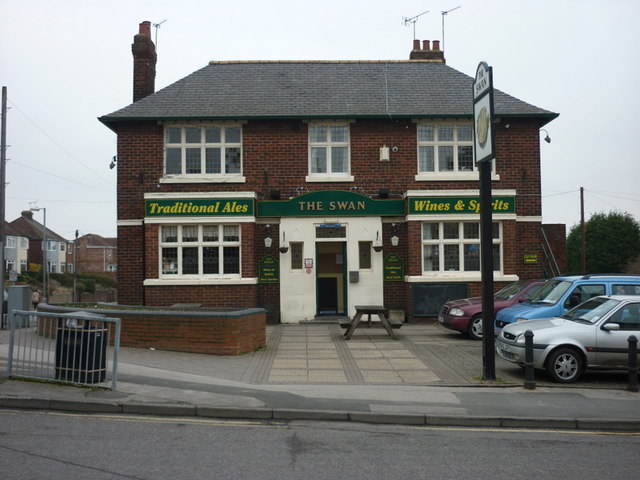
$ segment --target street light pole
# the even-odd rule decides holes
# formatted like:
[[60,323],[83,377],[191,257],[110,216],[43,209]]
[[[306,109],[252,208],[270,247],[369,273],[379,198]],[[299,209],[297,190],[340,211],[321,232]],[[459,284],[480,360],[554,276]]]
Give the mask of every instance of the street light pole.
[[4,295],[5,287],[4,283],[5,263],[5,241],[6,234],[4,225],[6,212],[5,210],[6,184],[6,125],[7,103],[7,86],[2,86],[2,107],[0,125],[0,290],[2,293],[2,302],[0,305],[0,327],[4,318],[5,311],[4,302]]
[[46,207],[34,207],[29,210],[34,211],[43,211],[43,226],[42,230],[43,234],[42,257],[42,269],[43,273],[42,277],[43,287],[43,297],[42,301],[46,302],[48,298],[47,271],[47,252],[46,245],[47,241],[46,230]]

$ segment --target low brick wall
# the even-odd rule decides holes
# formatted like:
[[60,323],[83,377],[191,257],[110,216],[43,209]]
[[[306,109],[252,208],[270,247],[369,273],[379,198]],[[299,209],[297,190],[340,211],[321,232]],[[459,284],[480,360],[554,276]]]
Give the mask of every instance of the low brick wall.
[[121,319],[121,332],[120,345],[124,347],[151,348],[163,350],[222,355],[237,355],[251,352],[266,346],[266,310],[258,308],[254,308],[230,311],[203,311],[128,309],[109,308],[105,309],[77,307],[73,308],[44,304],[40,304],[37,311],[56,313],[69,313],[75,311],[88,312]]

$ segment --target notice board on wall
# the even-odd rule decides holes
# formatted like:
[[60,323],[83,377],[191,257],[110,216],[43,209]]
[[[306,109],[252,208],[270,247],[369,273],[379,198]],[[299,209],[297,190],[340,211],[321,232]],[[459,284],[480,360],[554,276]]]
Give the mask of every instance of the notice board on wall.
[[468,297],[468,287],[466,283],[419,283],[413,285],[412,291],[413,301],[413,316],[436,316],[445,302],[456,299]]

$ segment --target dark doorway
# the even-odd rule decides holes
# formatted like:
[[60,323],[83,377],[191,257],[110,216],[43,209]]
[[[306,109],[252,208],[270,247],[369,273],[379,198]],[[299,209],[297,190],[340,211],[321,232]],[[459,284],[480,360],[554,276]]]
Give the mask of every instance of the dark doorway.
[[346,310],[346,285],[345,280],[346,258],[346,242],[316,242],[317,266],[317,286],[316,290],[318,315],[343,315]]

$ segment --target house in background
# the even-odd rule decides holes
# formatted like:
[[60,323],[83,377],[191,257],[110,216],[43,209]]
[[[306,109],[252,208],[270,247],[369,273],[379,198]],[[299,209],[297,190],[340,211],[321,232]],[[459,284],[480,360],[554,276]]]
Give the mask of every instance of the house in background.
[[[22,212],[19,218],[9,223],[10,227],[20,235],[28,239],[27,264],[27,270],[40,270],[43,264],[46,265],[46,271],[49,273],[63,273],[67,271],[67,256],[66,256],[68,241],[56,233],[45,227],[33,218],[33,212],[29,210]],[[43,256],[43,242],[46,238],[46,248]]]
[[4,251],[4,261],[5,259],[4,271],[9,272],[14,271],[18,274],[28,271],[28,259],[29,241],[28,237],[24,236],[10,224],[5,221],[4,232],[5,232]]
[[[156,54],[148,22],[143,22],[132,46],[134,70],[134,103],[99,119],[118,135],[118,298],[123,304],[164,305],[194,303],[212,307],[264,307],[272,322],[295,323],[335,315],[354,315],[356,305],[384,304],[387,309],[402,311],[409,321],[435,317],[445,300],[481,294],[479,175],[474,159],[472,78],[448,66],[438,41],[415,41],[408,60],[370,61],[215,61],[162,90],[154,92]],[[496,90],[494,94],[496,159],[492,163],[493,249],[496,289],[515,280],[555,275],[554,248],[546,239],[555,235],[543,234],[540,155],[540,129],[559,115]]]
[[106,238],[96,234],[87,234],[77,238],[73,243],[73,255],[76,271],[78,273],[86,273],[117,272],[117,238]]

